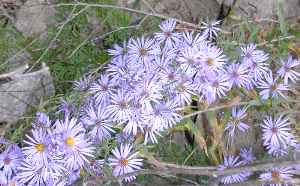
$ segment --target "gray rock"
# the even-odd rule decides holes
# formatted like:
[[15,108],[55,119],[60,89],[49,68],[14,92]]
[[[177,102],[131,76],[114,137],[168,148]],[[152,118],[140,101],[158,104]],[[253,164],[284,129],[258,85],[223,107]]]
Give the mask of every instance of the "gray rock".
[[[231,0],[218,0],[218,1],[221,5],[222,3],[226,6],[232,6],[235,15],[241,16],[244,17],[249,17],[256,16],[260,18],[271,18],[277,15],[278,5],[278,0],[235,0],[237,1]],[[284,18],[290,18],[298,16],[300,16],[300,1],[298,0],[282,0],[283,4],[283,14]]]
[[54,95],[54,87],[51,76],[49,70],[47,66],[43,64],[41,69],[37,71],[30,73],[22,73],[26,70],[26,66],[21,67],[12,72],[6,74],[0,75],[0,123],[8,124],[8,125],[16,123],[26,112],[29,108],[34,107],[38,104],[41,97]]
[[46,5],[45,1],[43,0],[28,0],[20,9],[17,13],[16,19],[15,26],[19,31],[23,33],[24,36],[31,37],[35,35],[37,35],[41,33],[47,29],[49,25],[51,25],[55,23],[55,10],[53,7]]
[[[140,0],[136,8],[149,12],[155,11],[156,13],[165,15],[171,17],[176,18],[190,22],[197,23],[202,19],[216,19],[219,13],[220,6],[216,0]],[[135,1],[119,0],[119,5],[127,7],[134,8]]]

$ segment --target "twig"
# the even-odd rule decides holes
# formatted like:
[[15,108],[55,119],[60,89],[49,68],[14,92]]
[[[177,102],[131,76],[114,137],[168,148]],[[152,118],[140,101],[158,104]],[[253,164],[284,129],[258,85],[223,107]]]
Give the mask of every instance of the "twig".
[[49,45],[39,58],[29,69],[28,71],[31,71],[35,66],[36,65],[40,62],[47,53],[51,47],[57,39],[61,33],[66,24],[67,24],[82,13],[88,9],[89,7],[88,5],[86,6],[78,12],[75,15],[74,13],[76,9],[76,4],[75,4],[73,9],[72,10],[68,19],[60,26],[59,25],[59,29],[54,38],[51,40]]
[[[146,16],[140,21],[141,22],[135,25],[132,25],[124,27],[120,27],[116,29],[105,33],[98,37],[96,38],[100,39],[104,38],[109,35],[114,33],[117,32],[127,29],[132,29],[139,28],[142,24],[148,17],[149,16]],[[69,56],[70,59],[81,47],[85,45],[89,38],[88,36],[82,43],[75,48]]]
[[[199,175],[209,176],[216,177],[228,175],[238,173],[245,171],[255,172],[260,171],[264,171],[270,169],[274,167],[286,167],[293,166],[296,164],[300,164],[300,160],[291,160],[289,161],[281,161],[261,163],[262,162],[252,164],[252,165],[236,168],[234,168],[226,169],[222,171],[217,171],[217,167],[211,166],[206,167],[188,166],[179,165],[167,163],[159,162],[162,167],[159,167],[160,171],[168,173],[178,174]],[[149,163],[153,165],[152,161],[148,161]]]
[[204,110],[200,110],[186,115],[182,117],[184,118],[183,119],[187,118],[200,114],[212,111],[214,111],[222,109],[231,107],[241,105],[246,105],[250,103],[252,101],[241,102],[234,100],[232,102],[228,103],[218,106],[210,108]]

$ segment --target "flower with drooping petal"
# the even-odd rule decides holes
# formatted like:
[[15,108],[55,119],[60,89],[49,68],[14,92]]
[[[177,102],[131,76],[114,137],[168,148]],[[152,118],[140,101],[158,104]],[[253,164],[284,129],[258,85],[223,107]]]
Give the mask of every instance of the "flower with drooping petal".
[[271,71],[268,75],[265,75],[265,80],[259,80],[258,82],[258,86],[256,86],[260,89],[262,89],[259,94],[260,95],[262,99],[267,99],[271,97],[272,98],[278,98],[279,96],[284,97],[285,97],[283,93],[289,90],[287,86],[283,84],[278,82],[278,78],[275,78],[274,80],[273,75]]
[[242,121],[247,115],[246,110],[248,109],[245,107],[242,108],[234,107],[232,109],[232,116],[225,129],[225,131],[228,131],[230,136],[233,137],[237,129],[238,130],[242,132],[245,132],[250,128],[248,124],[247,124]]
[[261,180],[262,181],[269,182],[266,184],[261,185],[263,186],[290,186],[289,181],[292,179],[294,171],[293,170],[291,167],[283,167],[279,168],[273,168],[270,170],[266,172],[261,174],[259,177]]
[[180,41],[181,35],[180,33],[174,32],[174,30],[176,26],[176,21],[172,19],[169,19],[164,21],[159,25],[160,29],[164,32],[160,33],[154,33],[154,36],[156,40],[160,43],[166,42],[165,43],[165,47],[171,48],[175,46],[174,45]]
[[[247,171],[242,171],[242,172],[226,176],[225,175],[222,179],[221,177],[221,182],[224,184],[230,184],[242,182],[248,179],[252,174],[251,172]],[[229,156],[224,157],[224,163],[221,165],[219,165],[218,170],[221,171],[222,171],[229,168],[235,168],[240,166],[243,164],[241,160],[240,162],[240,157],[238,156],[229,155]]]
[[[112,150],[114,157],[110,157],[109,160],[110,164],[113,168],[113,176],[119,177],[125,174],[131,173],[133,172],[141,169],[142,163],[143,160],[140,158],[138,158],[138,152],[132,153],[133,146],[128,144],[121,144],[120,148],[116,147],[116,148]],[[137,177],[133,176],[128,177],[124,178],[124,180],[128,182],[133,180]]]
[[289,122],[288,118],[282,115],[281,114],[278,118],[274,118],[270,116],[266,117],[263,121],[263,124],[261,125],[263,134],[262,135],[263,142],[264,146],[270,146],[269,149],[273,150],[273,151],[277,149],[284,149],[288,146],[294,146],[295,144],[295,138],[291,132],[290,122]]
[[0,154],[0,168],[3,169],[3,173],[9,178],[11,178],[14,173],[14,176],[17,172],[17,170],[21,163],[23,156],[23,154],[20,148],[15,144],[12,144],[8,146],[8,147],[5,151]]
[[202,22],[203,27],[202,25],[200,28],[203,29],[203,35],[207,37],[205,38],[212,39],[214,38],[217,37],[218,33],[221,29],[220,30],[219,26],[221,22],[222,21],[213,21],[209,23]]
[[292,59],[294,58],[290,55],[287,60],[282,60],[281,63],[281,67],[277,72],[278,75],[283,78],[285,86],[286,85],[287,85],[289,80],[293,82],[294,84],[296,81],[300,77],[300,73],[295,70],[296,67],[300,65],[300,61],[296,59]]

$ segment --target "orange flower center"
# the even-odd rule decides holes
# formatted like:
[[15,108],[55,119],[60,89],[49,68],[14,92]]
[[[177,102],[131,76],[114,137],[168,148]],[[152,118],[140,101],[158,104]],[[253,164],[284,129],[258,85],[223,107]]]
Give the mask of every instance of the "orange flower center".
[[271,90],[274,91],[277,89],[277,85],[275,84],[274,83],[271,87]]
[[211,66],[215,64],[215,62],[212,58],[208,58],[207,63],[207,65]]
[[128,161],[127,159],[122,159],[118,161],[120,162],[119,163],[123,166],[127,166],[129,162]]
[[147,54],[147,50],[144,48],[140,48],[140,51],[139,49],[140,56],[145,56]]
[[272,176],[272,180],[275,182],[280,182],[280,173],[277,171],[272,171],[271,176]]

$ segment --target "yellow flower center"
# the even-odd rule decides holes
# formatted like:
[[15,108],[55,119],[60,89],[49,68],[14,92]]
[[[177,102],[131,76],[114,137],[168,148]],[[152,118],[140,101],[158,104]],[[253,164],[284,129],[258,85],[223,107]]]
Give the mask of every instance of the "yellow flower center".
[[41,143],[35,145],[35,149],[39,152],[43,152],[45,149],[45,145]]
[[65,141],[65,143],[69,146],[74,146],[74,142],[75,144],[74,139],[75,138],[69,137],[68,137]]
[[127,159],[122,159],[118,161],[120,162],[119,163],[123,166],[127,166],[129,162],[128,161]]

